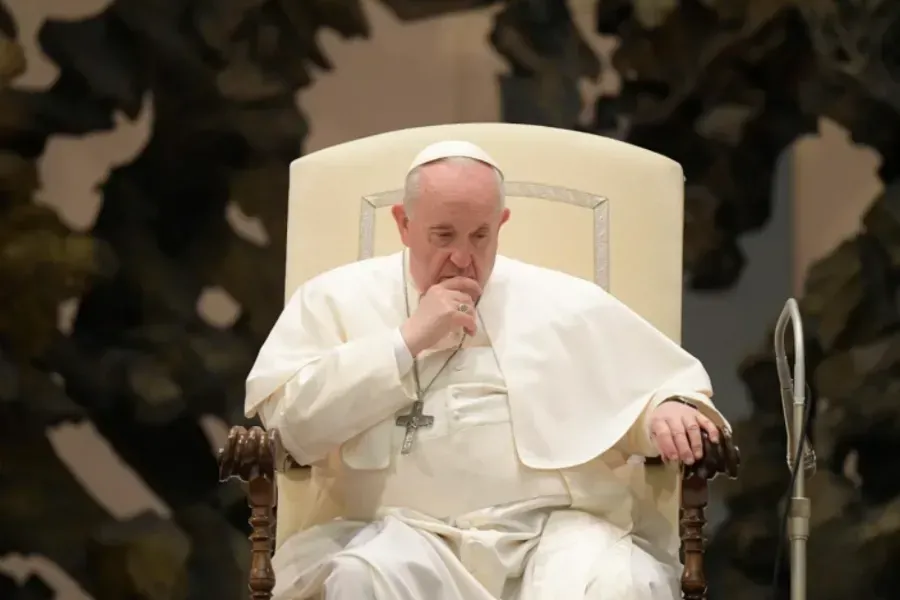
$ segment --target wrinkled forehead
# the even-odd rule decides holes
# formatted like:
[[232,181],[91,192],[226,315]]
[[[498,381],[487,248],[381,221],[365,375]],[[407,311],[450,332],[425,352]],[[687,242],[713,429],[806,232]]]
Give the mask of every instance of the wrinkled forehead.
[[483,228],[489,228],[498,221],[498,213],[491,204],[478,204],[462,200],[457,202],[450,201],[442,202],[434,202],[420,211],[416,211],[413,221],[418,223],[422,227],[435,231],[453,231],[458,232],[473,231]]
[[475,161],[464,162],[443,162],[424,165],[421,169],[417,180],[418,203],[437,207],[462,205],[456,208],[478,210],[484,205],[493,209],[501,193],[499,176],[492,166]]

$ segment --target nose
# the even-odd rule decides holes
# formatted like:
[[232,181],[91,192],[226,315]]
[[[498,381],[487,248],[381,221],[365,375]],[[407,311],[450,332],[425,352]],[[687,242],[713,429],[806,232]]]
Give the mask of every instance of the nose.
[[471,253],[456,248],[451,254],[450,259],[454,266],[461,270],[467,268],[471,265],[472,261]]

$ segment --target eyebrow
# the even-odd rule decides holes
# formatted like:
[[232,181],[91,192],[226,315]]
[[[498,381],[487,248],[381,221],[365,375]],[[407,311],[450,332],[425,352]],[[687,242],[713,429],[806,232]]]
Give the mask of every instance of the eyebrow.
[[[449,224],[439,224],[430,227],[429,229],[432,231],[450,231],[456,228]],[[489,224],[485,223],[480,225],[476,228],[476,231],[484,230],[489,228]]]

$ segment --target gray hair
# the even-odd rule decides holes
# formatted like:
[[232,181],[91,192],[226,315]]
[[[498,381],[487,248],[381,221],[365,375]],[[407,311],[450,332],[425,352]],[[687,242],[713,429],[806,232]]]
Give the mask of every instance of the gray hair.
[[[420,194],[420,189],[421,169],[427,165],[439,162],[457,164],[486,163],[467,157],[447,157],[421,165],[410,171],[406,178],[403,199],[403,205],[408,217],[411,213],[413,204]],[[499,195],[499,209],[502,210],[505,206],[505,189],[503,176],[501,172],[492,166],[492,168],[496,176]]]

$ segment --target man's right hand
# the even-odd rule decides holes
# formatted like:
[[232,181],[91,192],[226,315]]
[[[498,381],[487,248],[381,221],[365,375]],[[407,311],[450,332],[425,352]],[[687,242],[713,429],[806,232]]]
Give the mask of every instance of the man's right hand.
[[[477,327],[475,312],[474,299],[479,298],[482,292],[480,285],[474,280],[463,277],[456,277],[432,286],[421,298],[417,309],[401,328],[401,333],[411,353],[415,357],[438,342],[455,329],[462,329],[469,335],[475,335]],[[461,305],[466,306],[468,310],[464,312],[459,310]]]

